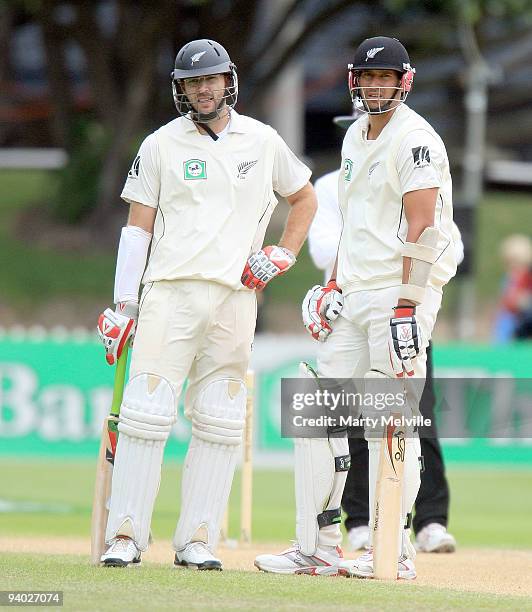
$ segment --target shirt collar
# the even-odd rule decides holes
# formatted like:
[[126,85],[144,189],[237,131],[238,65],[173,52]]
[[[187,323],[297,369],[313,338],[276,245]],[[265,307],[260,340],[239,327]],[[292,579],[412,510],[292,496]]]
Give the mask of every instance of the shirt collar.
[[[246,133],[249,131],[245,121],[241,115],[239,115],[234,109],[230,111],[231,114],[228,132],[241,133]],[[184,132],[193,132],[197,130],[195,123],[189,119],[185,117],[184,120]]]
[[229,132],[242,133],[247,133],[249,130],[244,118],[240,115],[233,109],[231,112],[231,118],[229,126]]
[[[383,131],[387,129],[389,125],[395,123],[398,117],[405,113],[405,109],[408,108],[405,103],[401,103],[395,110],[390,120],[386,125]],[[369,127],[369,114],[367,114],[359,120],[361,133],[363,140],[367,140],[367,134]],[[367,141],[370,142],[375,142],[373,141]]]

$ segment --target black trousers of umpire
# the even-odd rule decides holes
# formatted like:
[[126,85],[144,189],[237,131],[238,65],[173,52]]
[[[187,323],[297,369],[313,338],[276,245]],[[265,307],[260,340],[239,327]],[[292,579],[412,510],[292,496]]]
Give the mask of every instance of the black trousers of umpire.
[[[423,428],[420,432],[420,438],[424,469],[421,474],[421,484],[415,505],[415,514],[413,520],[413,529],[416,534],[427,524],[435,522],[447,527],[449,503],[449,491],[441,449],[435,427],[434,411],[435,401],[433,378],[432,344],[428,345],[427,352],[427,373],[426,382],[420,403],[420,411],[423,416],[431,419],[432,424],[431,428]],[[368,524],[369,518],[368,463],[368,443],[363,437],[363,431],[361,427],[359,431],[355,430],[349,440],[351,463],[342,499],[342,507],[347,516],[345,522],[345,530]]]

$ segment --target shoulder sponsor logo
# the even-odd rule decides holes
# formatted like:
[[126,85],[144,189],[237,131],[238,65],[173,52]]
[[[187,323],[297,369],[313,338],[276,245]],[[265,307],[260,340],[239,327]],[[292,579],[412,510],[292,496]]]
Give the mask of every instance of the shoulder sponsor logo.
[[352,160],[347,158],[346,158],[343,165],[344,177],[345,181],[351,181],[352,176],[353,164]]
[[207,51],[203,51],[195,54],[191,57],[191,66],[195,65],[193,64],[199,61],[206,52]]
[[197,159],[192,159],[184,162],[184,180],[190,180],[207,179],[206,161],[201,160]]
[[250,169],[258,163],[258,160],[255,160],[251,161],[246,161],[238,164],[237,169],[238,167],[238,173],[237,178],[241,179],[245,178]]
[[140,166],[140,155],[137,155],[128,173],[128,178],[138,178],[139,174]]
[[373,59],[380,51],[384,50],[384,47],[375,47],[377,48],[373,48],[367,51],[367,55],[365,60],[367,63],[368,59]]
[[428,146],[421,146],[412,148],[412,152],[414,164],[414,168],[422,168],[430,165],[430,151]]

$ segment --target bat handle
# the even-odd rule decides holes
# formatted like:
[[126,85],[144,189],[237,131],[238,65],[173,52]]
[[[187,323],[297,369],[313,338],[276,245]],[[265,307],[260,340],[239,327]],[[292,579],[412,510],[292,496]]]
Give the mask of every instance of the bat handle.
[[123,395],[125,378],[129,346],[129,340],[124,346],[121,354],[117,362],[114,381],[113,395],[110,413],[110,415],[118,418]]

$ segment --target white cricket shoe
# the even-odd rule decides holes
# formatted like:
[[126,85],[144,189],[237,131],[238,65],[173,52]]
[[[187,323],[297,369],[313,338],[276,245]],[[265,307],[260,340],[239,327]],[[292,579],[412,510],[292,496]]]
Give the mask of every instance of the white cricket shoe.
[[[373,550],[371,550],[354,560],[345,561],[339,565],[339,575],[346,577],[353,577],[365,579],[374,579],[373,560]],[[398,561],[398,571],[397,578],[400,579],[410,580],[415,579],[417,575],[413,561],[403,554]]]
[[101,560],[106,567],[125,567],[130,565],[139,567],[141,564],[141,553],[132,539],[126,536],[117,536],[111,540],[110,544],[105,553],[101,556]]
[[343,553],[340,547],[328,546],[322,546],[317,548],[314,555],[309,556],[302,553],[298,544],[294,542],[294,545],[279,554],[264,554],[256,557],[254,564],[259,570],[266,572],[284,574],[305,574],[325,576],[337,576],[339,563],[343,560]]
[[437,553],[453,553],[456,549],[456,541],[454,537],[448,533],[446,529],[443,525],[436,523],[430,523],[421,529],[419,533],[417,534],[415,546],[418,552]]
[[220,560],[214,557],[207,544],[200,541],[188,543],[185,548],[175,553],[174,565],[177,567],[182,567],[199,570],[209,570],[222,571],[222,564]]
[[355,551],[366,548],[369,548],[369,525],[363,525],[358,527],[352,528],[348,531],[347,535],[351,550]]

